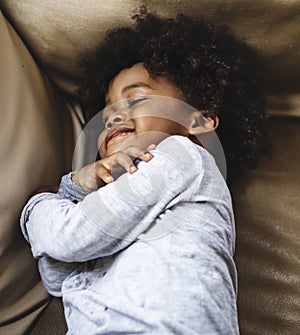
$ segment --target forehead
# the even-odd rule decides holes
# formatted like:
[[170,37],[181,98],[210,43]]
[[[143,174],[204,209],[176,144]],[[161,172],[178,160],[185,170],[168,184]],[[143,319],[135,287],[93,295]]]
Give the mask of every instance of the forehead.
[[109,84],[108,91],[106,95],[106,100],[113,101],[111,100],[116,100],[126,93],[132,89],[139,87],[146,88],[153,91],[153,94],[164,94],[167,96],[171,96],[179,98],[182,98],[182,94],[181,92],[174,83],[163,77],[158,76],[154,77],[151,77],[148,71],[144,67],[142,63],[138,63],[127,69],[124,69],[115,76]]
[[124,69],[115,76],[111,81],[109,85],[107,95],[108,95],[116,91],[121,90],[130,85],[131,85],[136,82],[143,82],[147,83],[153,81],[150,76],[148,72],[143,66],[141,63],[133,65],[131,68],[125,69]]

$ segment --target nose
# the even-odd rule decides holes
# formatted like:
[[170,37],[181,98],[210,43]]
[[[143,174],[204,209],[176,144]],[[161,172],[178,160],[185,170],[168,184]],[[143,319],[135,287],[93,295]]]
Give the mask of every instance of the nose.
[[105,125],[106,129],[110,130],[112,128],[117,125],[122,123],[126,121],[127,117],[126,118],[126,114],[118,112],[111,114],[108,119]]

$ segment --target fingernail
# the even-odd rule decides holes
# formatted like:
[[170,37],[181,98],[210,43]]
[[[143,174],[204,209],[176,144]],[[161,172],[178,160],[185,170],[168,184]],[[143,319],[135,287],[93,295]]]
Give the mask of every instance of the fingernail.
[[156,148],[156,145],[155,144],[151,144],[148,146],[148,150],[152,150]]
[[135,172],[137,170],[136,166],[132,165],[131,167],[130,165],[130,170],[131,172]]
[[148,152],[146,152],[142,153],[143,156],[147,158],[149,158],[153,156],[152,154]]
[[106,181],[108,182],[113,180],[112,176],[107,175],[105,178]]

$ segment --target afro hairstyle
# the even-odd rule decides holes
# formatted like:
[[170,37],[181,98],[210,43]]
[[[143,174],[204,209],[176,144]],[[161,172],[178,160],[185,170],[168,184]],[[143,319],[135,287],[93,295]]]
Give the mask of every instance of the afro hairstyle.
[[227,165],[227,177],[229,182],[234,180],[237,175],[246,168],[255,168],[262,157],[269,156],[271,149],[265,127],[265,98],[263,90],[263,79],[261,62],[256,52],[244,42],[234,36],[228,27],[224,25],[218,26],[208,22],[201,18],[191,18],[179,13],[175,18],[162,18],[142,8],[133,15],[134,25],[116,28],[107,32],[105,39],[96,49],[93,55],[84,57],[80,63],[84,69],[85,79],[81,87],[78,91],[84,107],[91,112],[86,114],[87,121],[97,112],[105,107],[105,96],[110,82],[121,70],[132,67],[135,63],[142,63],[152,77],[163,76],[173,82],[183,93],[187,103],[198,110],[205,111],[204,116],[213,118],[218,116],[220,120],[219,126],[216,132],[223,147]]

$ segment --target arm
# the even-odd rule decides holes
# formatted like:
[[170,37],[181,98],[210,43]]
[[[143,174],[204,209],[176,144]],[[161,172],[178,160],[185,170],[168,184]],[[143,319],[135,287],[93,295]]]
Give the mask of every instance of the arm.
[[[61,290],[63,282],[69,275],[75,271],[79,271],[83,267],[88,267],[90,262],[72,262],[70,263],[59,261],[47,256],[41,256],[38,261],[39,270],[44,286],[49,294],[58,297],[62,296]],[[42,199],[52,198],[51,193],[58,193],[55,198],[59,197],[60,198],[69,200],[75,204],[84,199],[84,198],[91,190],[87,191],[71,180],[73,179],[74,173],[69,173],[63,177],[59,187],[44,187],[37,190],[35,194],[42,193],[50,193],[42,196]],[[97,181],[98,187],[102,178],[110,175],[110,172],[112,165],[121,164],[122,168],[128,169],[132,163],[128,156],[126,160],[122,155],[123,160],[120,163],[117,158],[112,157],[112,163],[107,159],[105,165],[102,169],[100,163],[103,164],[103,160],[99,162],[100,168],[97,169]],[[155,145],[150,145],[146,151],[135,147],[129,147],[125,154],[131,155],[139,157],[145,161],[149,161],[153,157],[147,150],[155,149]],[[88,184],[93,186],[94,174],[94,170],[90,169],[86,172],[87,169],[81,169],[79,175],[83,172]],[[35,202],[40,200],[37,199],[23,211],[23,215],[28,215],[34,207]],[[23,231],[28,241],[28,237],[24,229],[24,225],[22,225]],[[26,221],[25,217],[22,216],[22,222]],[[86,182],[85,178],[83,181]]]
[[[112,168],[118,171],[123,168],[126,172],[126,169],[131,171],[132,174],[131,166],[135,166],[134,161],[132,161],[130,157],[135,157],[148,162],[153,156],[148,150],[154,150],[156,145],[150,145],[146,150],[132,146],[127,148],[122,154],[116,157],[115,156],[111,156],[104,160],[101,160],[82,168],[79,172],[73,173],[63,176],[60,186],[48,187],[43,187],[38,189],[34,194],[43,193],[55,193],[63,199],[71,200],[75,204],[83,200],[88,193],[104,184],[108,177],[109,181],[113,180],[111,174]],[[57,297],[61,296],[61,289],[64,281],[71,273],[89,265],[87,263],[75,262],[70,263],[59,261],[47,256],[44,256],[39,258],[38,264],[41,277],[45,288],[50,294]],[[89,186],[93,188],[86,190],[79,186],[81,181],[84,186]],[[77,184],[72,181],[74,176],[77,176]]]
[[[61,291],[62,285],[65,279],[81,265],[82,267],[84,263],[77,262],[67,263],[58,261],[50,257],[45,256],[39,258],[38,263],[39,272],[41,276],[44,286],[48,293],[54,296],[58,297],[62,297]],[[39,188],[38,193],[45,192],[49,193],[50,192],[58,192],[57,195],[63,199],[67,199],[75,203],[82,201],[85,196],[89,193],[80,187],[76,184],[72,182],[72,177],[73,173],[70,173],[64,176],[63,175],[59,189],[55,190],[48,187],[43,190]]]
[[70,262],[80,262],[113,254],[128,246],[142,233],[148,228],[155,219],[175,197],[202,176],[202,167],[201,156],[194,144],[186,138],[179,136],[173,136],[168,138],[159,145],[159,150],[154,151],[154,158],[146,164],[141,161],[138,172],[131,175],[127,173],[123,175],[113,183],[87,195],[82,202],[75,204],[71,201],[54,194],[41,194],[31,198],[23,212],[21,223],[24,235],[31,244],[33,255],[37,257],[48,256],[61,261]]
[[58,261],[50,257],[45,256],[38,259],[38,264],[39,272],[41,276],[44,286],[48,293],[56,297],[61,297],[62,295],[61,291],[62,285],[65,279],[81,265],[82,267],[83,263],[77,262],[68,263],[64,262]]

